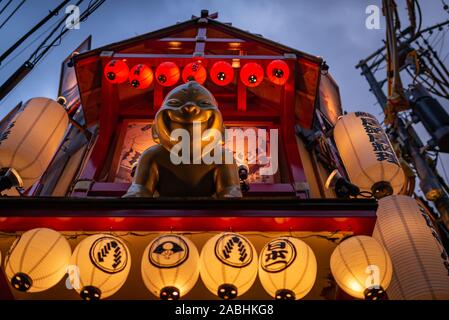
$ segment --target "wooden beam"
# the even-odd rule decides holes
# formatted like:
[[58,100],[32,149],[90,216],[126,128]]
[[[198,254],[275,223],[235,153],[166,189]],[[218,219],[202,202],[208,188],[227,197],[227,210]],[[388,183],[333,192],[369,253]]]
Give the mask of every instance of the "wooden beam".
[[[73,191],[72,196],[77,196],[82,197],[87,196],[89,182],[93,182],[99,175],[103,167],[110,148],[118,120],[119,110],[119,100],[117,87],[109,82],[104,80],[106,78],[102,77],[101,101],[98,136],[94,143],[92,151],[77,181],[82,183],[78,184],[78,186],[82,185],[83,187]],[[109,57],[103,57],[103,68],[112,59]]]
[[118,230],[160,231],[173,229],[175,231],[198,231],[227,230],[231,227],[239,231],[277,231],[281,232],[296,231],[349,231],[358,234],[371,235],[376,219],[377,204],[374,200],[356,199],[345,200],[331,199],[306,199],[300,202],[296,197],[268,199],[262,197],[236,200],[196,199],[156,199],[132,198],[128,199],[114,198],[61,198],[57,197],[41,198],[14,198],[6,197],[0,200],[0,216],[6,217],[0,221],[0,230],[7,232],[14,232],[41,227],[51,228],[55,230],[81,230],[85,231]]
[[164,97],[163,92],[163,86],[161,85],[156,81],[154,83],[153,102],[153,111],[155,115],[162,105]]
[[205,50],[205,42],[207,38],[207,29],[203,27],[200,27],[197,34],[195,48],[193,56],[196,57],[204,56]]
[[[177,59],[189,59],[193,58],[191,54],[150,54],[128,53],[117,53],[112,56],[117,59],[162,59],[166,60]],[[234,59],[239,58],[237,59],[252,60],[284,60],[287,58],[283,55],[241,55],[238,54],[234,55],[206,55],[203,57],[210,59]]]
[[285,62],[287,62],[291,71],[289,79],[284,86],[283,89],[281,105],[282,123],[282,136],[285,149],[285,152],[290,169],[290,176],[294,187],[301,198],[309,198],[308,184],[303,165],[299,152],[296,140],[295,125],[296,125],[295,112],[295,63],[295,59],[290,59]]
[[243,112],[245,112],[247,108],[247,89],[245,85],[241,80],[239,76],[237,82],[238,82],[237,95],[237,110]]

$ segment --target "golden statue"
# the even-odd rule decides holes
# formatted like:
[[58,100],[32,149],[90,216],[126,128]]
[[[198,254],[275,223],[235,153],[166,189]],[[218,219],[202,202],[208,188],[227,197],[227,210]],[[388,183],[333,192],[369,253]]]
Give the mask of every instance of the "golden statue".
[[[159,196],[176,197],[201,197],[238,198],[242,196],[236,163],[232,156],[232,163],[225,162],[226,151],[219,155],[220,161],[208,164],[202,159],[207,151],[213,156],[215,148],[211,151],[212,147],[222,146],[224,129],[222,117],[214,97],[206,88],[194,81],[190,81],[173,89],[166,97],[161,108],[157,113],[153,125],[153,138],[158,144],[147,149],[141,156],[139,160],[133,182],[124,197],[155,197]],[[173,161],[174,150],[179,150],[180,141],[189,143],[189,149],[182,156],[183,162]],[[177,135],[181,130],[185,133],[182,138]]]

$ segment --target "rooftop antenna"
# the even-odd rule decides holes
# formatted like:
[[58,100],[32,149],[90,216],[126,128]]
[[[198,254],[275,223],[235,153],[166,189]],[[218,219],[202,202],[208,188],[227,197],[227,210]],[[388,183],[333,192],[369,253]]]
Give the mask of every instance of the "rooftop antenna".
[[201,10],[200,17],[193,15],[192,14],[191,19],[206,18],[214,20],[218,18],[218,12],[215,12],[211,14],[208,13],[210,12],[206,9],[202,9],[204,10]]

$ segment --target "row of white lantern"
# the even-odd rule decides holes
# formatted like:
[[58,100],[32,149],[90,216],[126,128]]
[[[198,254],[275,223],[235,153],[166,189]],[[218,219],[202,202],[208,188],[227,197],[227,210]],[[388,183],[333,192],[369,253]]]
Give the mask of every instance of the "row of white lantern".
[[[193,243],[184,236],[175,234],[164,234],[154,239],[145,249],[141,265],[142,278],[148,290],[161,299],[177,299],[186,295],[195,285],[200,275],[207,288],[213,293],[224,299],[231,299],[243,294],[251,288],[258,274],[264,287],[271,296],[278,298],[300,299],[313,288],[317,271],[317,263],[312,249],[304,242],[296,238],[286,237],[276,238],[265,245],[259,259],[254,247],[245,236],[235,233],[218,234],[207,241],[200,254]],[[72,254],[68,241],[58,232],[45,228],[37,228],[26,232],[13,243],[5,260],[5,272],[13,288],[23,292],[40,292],[55,286],[65,275],[69,266],[76,266],[76,275],[68,274],[71,284],[78,292],[82,298],[87,300],[104,299],[116,293],[126,281],[131,267],[131,256],[128,248],[121,239],[113,235],[103,234],[89,236],[79,243]]]
[[[145,249],[141,264],[142,277],[146,286],[154,295],[164,299],[175,299],[185,296],[195,285],[200,275],[208,290],[224,299],[232,299],[245,293],[253,284],[258,275],[263,286],[270,295],[278,299],[301,299],[313,288],[317,272],[317,264],[313,250],[304,242],[294,237],[282,237],[271,240],[263,247],[259,259],[254,247],[245,236],[234,233],[218,234],[207,241],[200,254],[192,242],[181,235],[167,234],[155,238]],[[449,262],[448,257],[426,213],[422,211],[414,199],[404,196],[390,196],[379,200],[378,216],[373,238],[366,236],[353,236],[340,243],[333,252],[330,261],[330,268],[339,287],[352,296],[358,298],[375,299],[384,297],[386,288],[390,299],[449,299]],[[35,292],[42,291],[56,285],[63,277],[69,264],[79,267],[79,286],[74,286],[84,299],[107,298],[119,290],[128,276],[131,262],[129,250],[121,239],[111,235],[103,234],[90,236],[80,242],[72,255],[68,241],[58,232],[48,229],[35,229],[24,233],[12,246],[5,260],[5,271],[13,287],[20,291]]]

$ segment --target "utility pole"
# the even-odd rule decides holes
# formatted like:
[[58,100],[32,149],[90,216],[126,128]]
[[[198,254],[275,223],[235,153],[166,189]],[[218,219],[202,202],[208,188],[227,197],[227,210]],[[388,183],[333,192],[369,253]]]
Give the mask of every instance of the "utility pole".
[[[413,122],[407,122],[398,115],[396,110],[393,120],[389,125],[388,133],[392,142],[400,147],[403,159],[412,165],[420,181],[420,188],[424,194],[427,200],[432,201],[439,213],[438,222],[444,226],[447,232],[449,229],[449,197],[439,179],[435,168],[431,168],[429,158],[426,152],[429,147],[423,143],[413,127]],[[393,79],[393,73],[396,77],[400,70],[406,67],[406,60],[401,60],[402,65],[396,65],[395,75],[393,71],[394,64],[399,62],[398,56],[410,52],[412,43],[423,33],[448,24],[448,21],[426,29],[401,43],[400,39],[410,32],[409,28],[400,33],[397,38],[394,34],[393,24],[391,19],[388,33],[386,46],[378,50],[367,58],[359,62],[356,67],[361,69],[361,73],[366,79],[379,104],[387,117],[391,111],[391,97],[396,89],[402,89],[402,85],[399,78]],[[423,107],[422,103],[418,106],[417,93],[421,94],[424,99],[432,99],[427,91],[418,83],[400,97],[407,99],[399,103],[405,103],[407,108],[418,108],[433,119],[444,121],[444,117],[449,117],[446,112],[442,115],[443,119],[439,119],[430,113],[435,112],[435,108]],[[389,97],[388,99],[382,88],[382,83],[377,80],[374,73],[376,69],[385,59],[389,71],[387,77],[389,85]],[[384,5],[394,6],[393,2],[389,0],[385,0]],[[399,84],[396,88],[392,88],[394,80]],[[394,45],[388,42],[391,38],[397,43]],[[424,122],[427,120],[420,116],[418,120]],[[430,46],[429,51],[433,54],[435,53]],[[372,60],[374,61],[370,66],[369,63]],[[448,69],[443,69],[444,74]],[[383,51],[387,51],[386,56]],[[432,135],[434,132],[428,132]],[[437,126],[442,127],[438,123]]]

